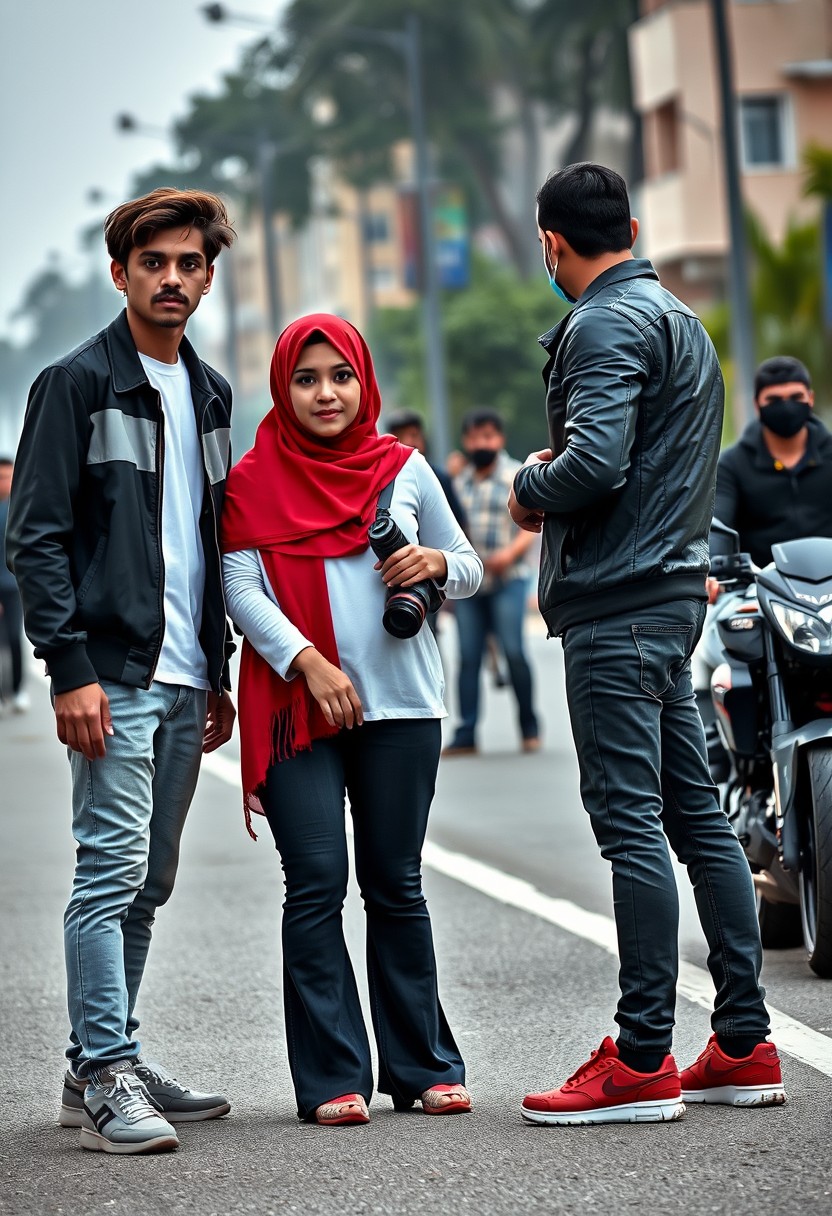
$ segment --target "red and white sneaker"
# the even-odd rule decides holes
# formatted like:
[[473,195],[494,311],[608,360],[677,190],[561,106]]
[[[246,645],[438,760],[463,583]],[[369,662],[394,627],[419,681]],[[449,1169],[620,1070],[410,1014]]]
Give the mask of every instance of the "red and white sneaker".
[[686,1102],[755,1106],[779,1105],[785,1103],[786,1095],[782,1081],[781,1066],[776,1047],[770,1042],[759,1044],[750,1055],[739,1059],[730,1058],[720,1048],[715,1034],[710,1038],[707,1046],[695,1062],[681,1073],[682,1096]]
[[654,1073],[640,1073],[630,1068],[620,1060],[616,1045],[610,1037],[606,1037],[598,1050],[592,1052],[589,1060],[578,1068],[560,1089],[527,1095],[521,1106],[521,1114],[529,1123],[571,1125],[618,1122],[661,1122],[679,1119],[684,1113],[679,1071],[672,1055],[668,1054],[660,1070]]

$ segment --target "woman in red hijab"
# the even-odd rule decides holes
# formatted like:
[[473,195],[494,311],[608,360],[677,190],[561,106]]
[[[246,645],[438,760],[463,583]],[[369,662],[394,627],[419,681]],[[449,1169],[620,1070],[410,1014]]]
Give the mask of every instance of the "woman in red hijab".
[[[239,694],[243,789],[249,831],[252,811],[265,814],[282,860],[286,885],[283,925],[284,1001],[289,1058],[300,1118],[324,1124],[366,1123],[373,1086],[369,1043],[341,923],[348,873],[344,800],[348,797],[355,841],[355,866],[367,916],[367,962],[379,1068],[378,1088],[402,1111],[418,1100],[431,1115],[470,1110],[463,1062],[439,1002],[431,925],[421,885],[421,855],[440,752],[444,681],[435,639],[428,626],[419,629],[428,593],[460,598],[475,593],[483,568],[454,519],[438,481],[421,455],[376,431],[381,403],[369,350],[355,327],[338,318],[318,313],[293,322],[278,339],[271,366],[273,408],[259,426],[254,446],[228,476],[222,531],[227,610],[244,635]],[[403,532],[379,561],[367,542],[382,496],[381,532],[396,524]]]

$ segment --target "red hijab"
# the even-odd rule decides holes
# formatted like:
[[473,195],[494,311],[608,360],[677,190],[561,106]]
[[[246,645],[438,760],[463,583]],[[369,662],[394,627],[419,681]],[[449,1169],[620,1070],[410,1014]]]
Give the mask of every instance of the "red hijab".
[[[348,322],[328,314],[311,314],[292,323],[280,335],[272,358],[270,381],[274,406],[259,425],[253,447],[228,474],[221,530],[223,552],[259,549],[272,589],[283,613],[330,662],[340,666],[329,602],[323,558],[354,555],[368,548],[367,531],[374,518],[379,492],[396,476],[413,452],[390,436],[377,434],[381,401],[370,352],[360,333]],[[241,660],[239,698],[242,774],[247,826],[251,834],[250,811],[262,811],[258,797],[270,766],[310,747],[314,739],[337,733],[338,728],[329,726],[301,676],[287,682],[244,640]],[[291,404],[290,379],[309,340],[327,340],[352,367],[361,386],[359,413],[353,422],[333,440],[322,440],[301,425]]]

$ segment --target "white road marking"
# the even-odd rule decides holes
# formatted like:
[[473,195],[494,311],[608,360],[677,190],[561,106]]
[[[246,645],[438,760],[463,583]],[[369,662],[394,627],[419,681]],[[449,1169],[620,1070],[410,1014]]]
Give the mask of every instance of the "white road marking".
[[[617,958],[618,954],[615,924],[612,918],[585,910],[570,901],[548,896],[526,881],[505,873],[485,863],[428,841],[423,850],[423,862],[428,867],[506,905],[533,915],[597,946]],[[814,1030],[788,1015],[768,1005],[771,1022],[772,1039],[780,1050],[832,1078],[832,1039]],[[679,995],[710,1011],[713,1007],[714,989],[709,972],[681,960],[677,990]],[[203,767],[221,781],[240,789],[239,764],[214,753],[203,758]]]

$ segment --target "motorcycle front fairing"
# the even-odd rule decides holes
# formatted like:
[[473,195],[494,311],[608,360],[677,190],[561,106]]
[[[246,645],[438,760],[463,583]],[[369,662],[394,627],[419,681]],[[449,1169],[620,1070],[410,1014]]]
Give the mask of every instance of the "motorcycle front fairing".
[[[812,688],[816,674],[832,688],[832,538],[807,538],[773,546],[773,562],[757,574],[758,600],[787,667],[796,673],[795,685],[799,688]],[[789,814],[793,807],[798,786],[800,749],[832,738],[832,715],[821,700],[809,705],[797,716],[794,696],[789,698],[790,714],[799,720],[773,721],[771,747],[778,824],[784,868],[799,871],[801,845],[797,817]],[[769,680],[778,673],[768,671]]]

